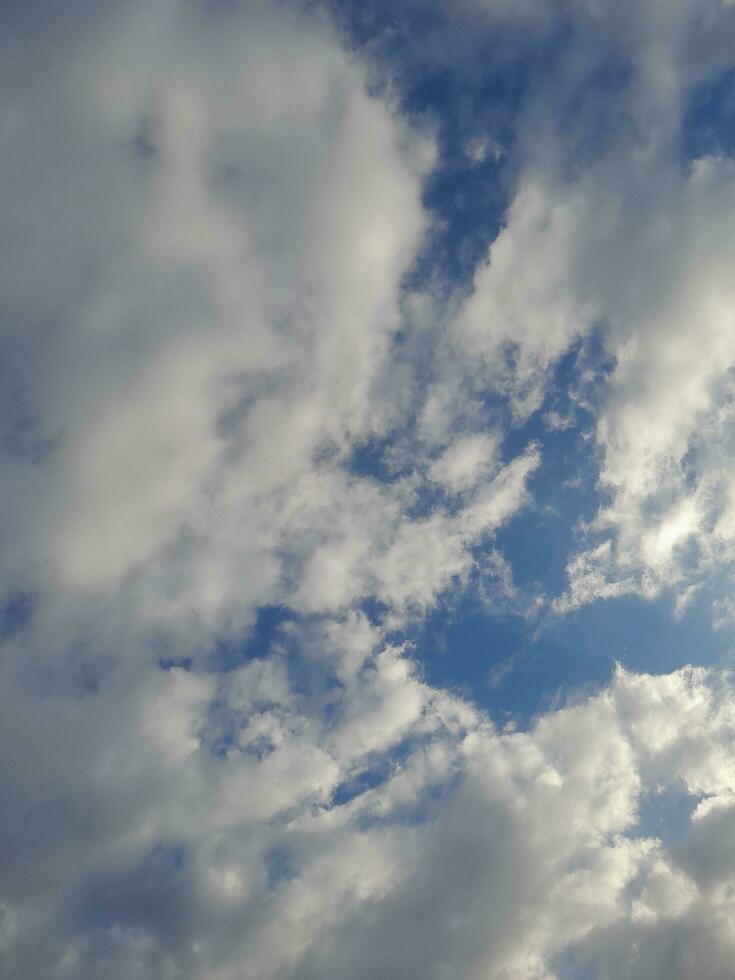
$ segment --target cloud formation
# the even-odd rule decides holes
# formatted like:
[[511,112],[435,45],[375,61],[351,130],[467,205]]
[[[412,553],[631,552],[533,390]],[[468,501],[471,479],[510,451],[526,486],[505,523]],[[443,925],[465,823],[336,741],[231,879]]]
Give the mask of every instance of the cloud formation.
[[[2,241],[2,656],[0,660],[0,974],[3,978],[282,980],[642,978],[726,978],[734,956],[735,691],[727,669],[686,667],[657,675],[618,667],[609,682],[533,706],[531,724],[498,727],[481,696],[435,680],[415,638],[438,611],[473,595],[490,612],[553,619],[602,599],[675,590],[681,610],[703,584],[731,574],[735,481],[731,467],[733,165],[725,147],[684,154],[688,105],[729,68],[734,11],[716,2],[644,3],[634,10],[603,3],[406,5],[411,19],[352,47],[344,5],[171,2],[0,10],[7,81],[0,104]],[[567,586],[515,584],[523,556],[502,537],[530,512],[553,511],[543,480],[554,436],[586,444],[595,464],[594,518],[580,513],[564,546]],[[457,115],[453,161],[437,92],[422,104],[406,78],[450,71],[468,106],[487,54],[504,66],[528,59],[508,112]],[[463,213],[463,188],[438,192],[464,166],[463,181],[497,181],[508,193],[502,223],[479,246],[452,229],[442,207]],[[724,630],[733,613],[726,594],[715,601],[712,626]]]

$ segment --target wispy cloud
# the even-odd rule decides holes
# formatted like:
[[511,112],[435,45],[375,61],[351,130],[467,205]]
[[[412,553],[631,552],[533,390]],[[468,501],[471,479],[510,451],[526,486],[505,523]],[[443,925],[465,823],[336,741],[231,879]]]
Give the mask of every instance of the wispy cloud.
[[[6,83],[0,104],[2,241],[2,521],[0,703],[0,974],[9,977],[258,980],[411,978],[726,977],[732,960],[735,693],[727,670],[663,663],[661,675],[618,668],[603,682],[591,670],[575,688],[551,631],[601,602],[673,593],[672,620],[696,606],[719,636],[730,626],[735,498],[732,452],[733,167],[725,145],[691,156],[691,106],[730,70],[735,10],[707,0],[661,4],[412,3],[390,12],[382,5],[175,2],[0,10]],[[482,695],[501,697],[543,668],[556,707],[526,693],[527,725],[496,726]],[[474,650],[474,616],[529,625],[534,658],[505,635]],[[422,636],[467,613],[461,640],[443,643],[444,675],[422,651]],[[472,658],[476,683],[456,684],[452,663]],[[585,638],[591,657],[602,643],[592,627]]]

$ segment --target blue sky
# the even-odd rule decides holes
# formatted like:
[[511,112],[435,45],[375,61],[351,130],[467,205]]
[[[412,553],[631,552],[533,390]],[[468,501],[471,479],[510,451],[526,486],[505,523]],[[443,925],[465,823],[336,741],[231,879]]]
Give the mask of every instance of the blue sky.
[[0,565],[0,977],[98,980],[728,980],[735,957],[735,687],[730,673],[735,612],[735,163],[735,6],[725,0],[408,0],[398,3],[333,0],[166,0],[45,3],[0,6],[4,82],[0,104],[2,561]]

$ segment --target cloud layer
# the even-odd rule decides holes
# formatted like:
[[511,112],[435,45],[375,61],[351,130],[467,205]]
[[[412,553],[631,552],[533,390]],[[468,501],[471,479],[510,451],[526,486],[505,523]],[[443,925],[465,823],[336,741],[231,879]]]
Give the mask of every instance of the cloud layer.
[[[733,873],[735,830],[735,690],[727,670],[687,667],[657,676],[619,668],[601,689],[562,693],[525,728],[497,725],[475,697],[431,681],[411,640],[433,612],[468,595],[543,625],[599,599],[672,590],[680,613],[702,587],[715,588],[712,626],[727,628],[735,519],[735,476],[731,466],[733,164],[723,145],[688,152],[692,104],[729,70],[734,11],[716,2],[644,3],[634,10],[598,3],[406,5],[406,18],[352,49],[346,6],[182,1],[0,11],[7,80],[0,105],[2,242],[2,657],[0,661],[0,976],[7,978],[281,980],[644,978],[727,978],[735,952]],[[527,511],[554,507],[542,494],[551,432],[587,446],[595,467],[592,520],[581,513],[565,544],[566,587],[516,585],[521,559],[502,537]],[[523,76],[506,114],[458,113],[453,161],[438,93],[421,104],[409,81],[450,71],[466,105],[490,102],[479,68],[489,56]],[[463,197],[436,191],[462,167],[466,189],[477,179],[508,193],[501,227],[485,234],[481,261],[446,216]]]

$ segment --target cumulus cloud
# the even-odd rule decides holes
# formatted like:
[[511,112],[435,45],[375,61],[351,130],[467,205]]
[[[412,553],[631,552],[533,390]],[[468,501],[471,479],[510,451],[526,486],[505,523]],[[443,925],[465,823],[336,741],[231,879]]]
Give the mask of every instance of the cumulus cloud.
[[[440,53],[430,30],[416,40],[416,59],[472,72],[492,32],[531,52],[573,26],[564,67],[545,63],[529,84],[510,147],[494,133],[460,132],[460,157],[475,175],[514,156],[518,167],[503,224],[469,284],[419,274],[442,224],[429,202],[443,135],[362,52],[350,51],[326,6],[173,2],[53,6],[1,15],[7,82],[0,104],[2,243],[2,657],[0,661],[0,974],[9,977],[253,980],[634,977],[724,977],[732,960],[735,694],[729,674],[688,668],[658,677],[619,670],[603,688],[539,712],[526,730],[498,729],[482,707],[431,681],[408,638],[447,595],[475,589],[490,610],[508,603],[531,617],[500,536],[534,499],[546,456],[542,438],[523,427],[539,417],[553,433],[574,430],[577,416],[547,404],[559,360],[600,331],[613,367],[585,406],[599,466],[599,512],[568,559],[569,590],[549,602],[555,614],[631,591],[652,596],[668,584],[690,597],[702,577],[732,561],[735,482],[730,466],[732,162],[720,153],[684,163],[674,145],[688,96],[726,67],[733,17],[717,4],[643,5],[625,15],[603,3],[435,5],[453,26]],[[622,71],[580,106],[574,99],[606,58]],[[599,109],[610,122],[609,138],[589,146],[585,128]],[[733,615],[723,598],[714,625]]]
[[[470,572],[474,547],[523,505],[536,451],[501,461],[489,437],[449,474],[448,498],[419,513],[432,462],[420,453],[406,474],[389,483],[354,469],[353,452],[394,425],[402,405],[390,373],[391,339],[401,323],[402,283],[428,223],[420,202],[422,178],[434,157],[430,137],[404,124],[388,101],[369,94],[365,72],[341,49],[325,17],[261,4],[212,10],[193,3],[71,11],[56,45],[50,42],[51,10],[9,26],[12,83],[4,104],[4,364],[7,388],[2,473],[6,510],[2,583],[7,602],[3,691],[3,770],[9,804],[3,814],[3,942],[5,975],[118,976],[217,974],[215,947],[228,930],[244,939],[244,921],[263,905],[280,843],[260,834],[273,821],[301,819],[415,730],[423,740],[444,720],[400,649],[377,643],[349,606],[371,596],[384,603],[396,622]],[[331,616],[340,640],[287,634],[272,656],[223,673],[213,668],[219,643],[242,646],[261,606],[282,604],[297,614]],[[239,947],[220,957],[228,970],[252,969]],[[295,642],[304,678],[294,677],[287,650]]]
[[[310,664],[307,697],[283,649],[239,668],[219,685],[180,670],[161,672],[155,689],[148,671],[123,699],[116,683],[84,707],[34,702],[34,726],[5,710],[6,725],[30,746],[61,730],[64,740],[31,757],[43,771],[24,769],[24,784],[36,802],[3,865],[6,974],[94,977],[104,968],[113,976],[429,976],[552,977],[564,958],[596,963],[601,975],[663,975],[672,956],[681,958],[683,977],[696,951],[702,976],[719,976],[734,941],[725,923],[732,912],[725,858],[731,848],[735,700],[728,680],[702,671],[655,677],[620,672],[608,691],[540,718],[528,732],[497,733],[474,708],[423,684],[401,650],[391,649],[365,621],[353,618],[301,640]],[[693,801],[691,818],[676,840],[665,842],[638,824],[641,810],[665,791]],[[8,815],[20,819],[22,792]],[[33,857],[33,878],[25,877],[28,854]]]

